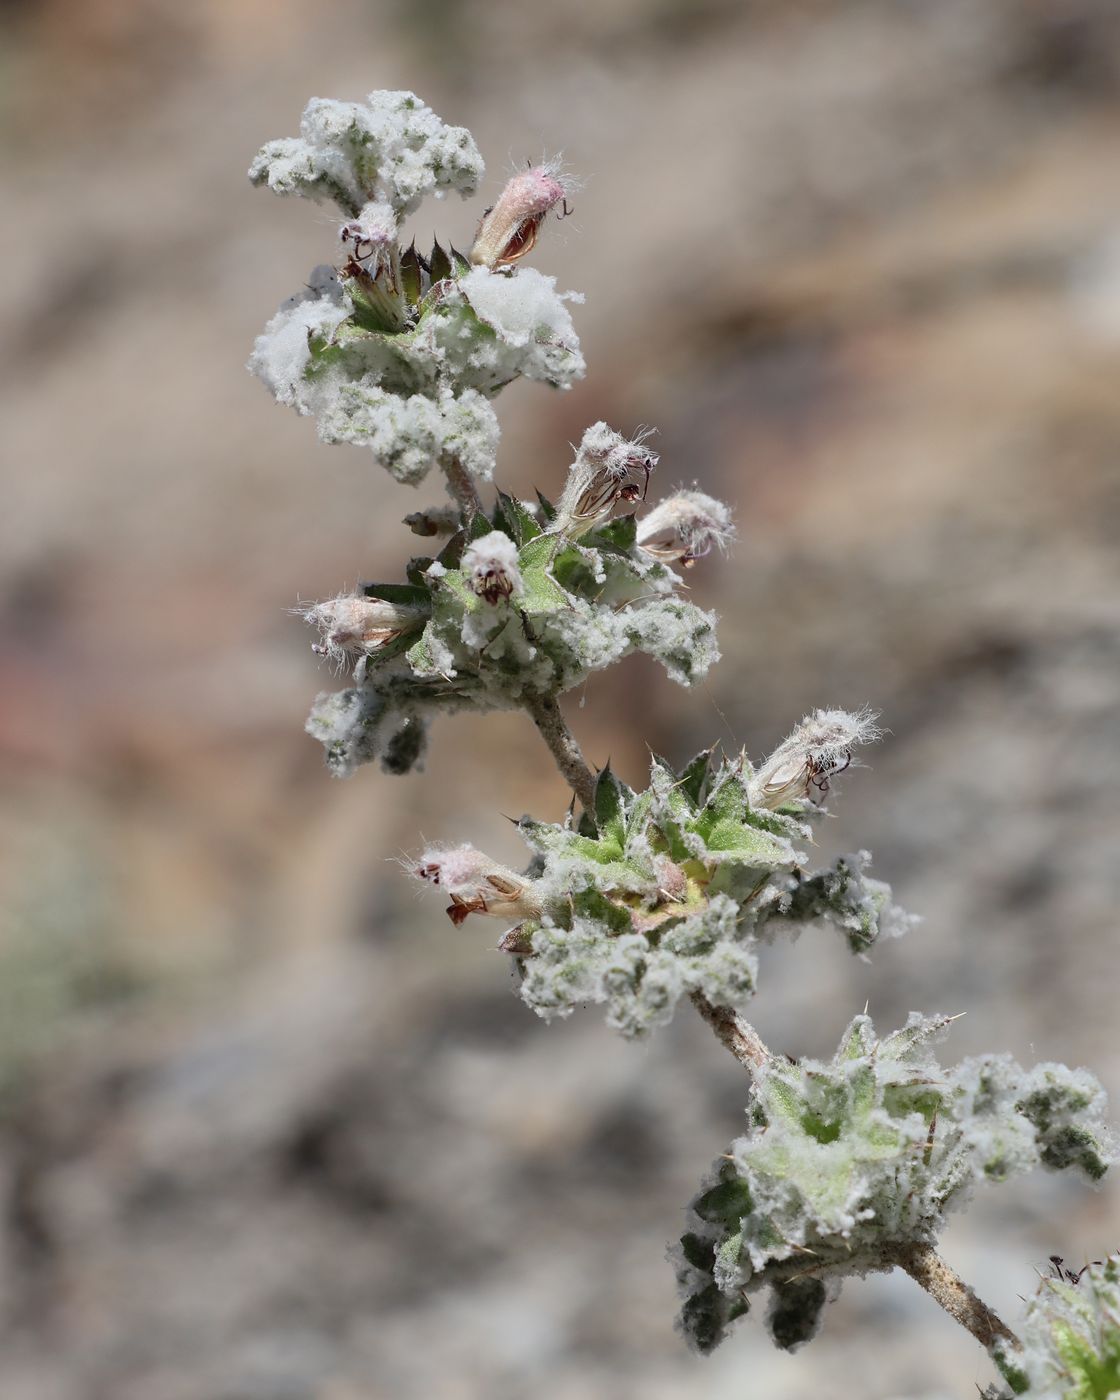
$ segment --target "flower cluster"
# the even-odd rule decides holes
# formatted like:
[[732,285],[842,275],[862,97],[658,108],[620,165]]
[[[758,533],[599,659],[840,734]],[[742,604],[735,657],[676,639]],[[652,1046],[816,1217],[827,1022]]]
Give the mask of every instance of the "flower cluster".
[[413,93],[372,93],[365,104],[314,99],[304,113],[300,137],[267,143],[252,164],[250,179],[279,193],[333,201],[346,218],[338,230],[344,258],[340,268],[316,268],[306,291],[286,300],[257,341],[249,364],[279,401],[315,418],[323,441],[362,444],[401,482],[419,483],[433,466],[483,482],[492,476],[499,432],[489,400],[507,383],[522,376],[565,389],[585,372],[567,302],[583,299],[574,293],[557,294],[554,278],[512,264],[531,248],[544,215],[565,196],[566,182],[550,164],[516,175],[483,220],[470,258],[436,243],[428,256],[399,245],[399,221],[429,195],[474,194],[484,166],[468,131],[443,124]]
[[814,1336],[824,1304],[845,1278],[895,1266],[902,1248],[935,1240],[947,1210],[963,1202],[979,1181],[1001,1182],[1039,1166],[1055,1170],[1073,1166],[1094,1182],[1103,1175],[1114,1151],[1102,1123],[1104,1093],[1091,1074],[1052,1063],[1025,1070],[1007,1056],[983,1056],[944,1069],[932,1052],[952,1018],[912,1016],[905,1027],[879,1040],[867,1016],[855,1017],[831,1062],[772,1060],[756,1075],[747,1112],[748,1132],[734,1142],[690,1204],[689,1226],[674,1257],[684,1302],[680,1325],[692,1346],[711,1351],[760,1288],[774,1290],[767,1322],[776,1344],[791,1349]]
[[[777,750],[786,765],[801,744],[803,783],[777,811],[754,800],[753,793],[765,791],[744,754],[720,764],[711,751],[701,754],[679,774],[655,757],[647,790],[635,794],[607,768],[598,778],[595,807],[576,827],[522,819],[519,829],[536,856],[524,881],[532,906],[518,910],[519,923],[498,944],[517,958],[522,973],[521,998],[547,1020],[590,1002],[606,1004],[608,1024],[630,1038],[668,1021],[680,997],[697,992],[716,1005],[740,1009],[755,994],[758,943],[785,930],[815,925],[839,930],[854,953],[865,953],[881,937],[904,933],[912,920],[891,903],[889,887],[866,875],[867,853],[844,857],[828,870],[807,875],[799,846],[812,838],[805,818],[818,810],[821,771],[812,761],[822,724],[844,730],[851,745],[870,736],[869,717],[820,711],[806,719]],[[479,888],[479,912],[498,913]],[[773,769],[773,757],[758,772]]]
[[[468,527],[456,530],[438,556],[413,559],[407,584],[365,584],[361,592],[305,607],[301,613],[321,632],[315,647],[335,660],[354,660],[356,685],[338,694],[323,693],[315,703],[307,729],[325,744],[330,769],[342,775],[386,752],[401,720],[412,720],[420,730],[435,712],[519,708],[529,696],[558,694],[580,684],[587,676],[636,651],[652,656],[681,684],[695,684],[718,657],[714,616],[679,595],[679,576],[640,547],[634,517],[602,518],[598,528],[572,538],[561,525],[559,513],[543,498],[534,509],[501,493],[492,513],[476,513]],[[624,445],[626,439],[599,424],[590,432]],[[571,475],[584,472],[578,455]],[[395,755],[387,766],[401,771]]]
[[[423,760],[429,719],[440,711],[527,710],[581,803],[561,824],[522,818],[518,829],[533,855],[520,873],[468,845],[434,845],[406,865],[417,881],[439,888],[456,927],[476,913],[504,922],[497,946],[513,959],[522,1001],[547,1020],[596,1002],[621,1035],[638,1038],[667,1021],[686,996],[752,1074],[747,1127],[696,1195],[674,1260],[684,1300],[680,1326],[693,1347],[708,1352],[763,1288],[772,1295],[766,1323],[777,1345],[791,1350],[812,1336],[843,1277],[902,1266],[918,1277],[947,1212],[981,1180],[1000,1181],[1036,1166],[1100,1177],[1111,1160],[1100,1087],[1088,1072],[1047,1063],[1026,1071],[1007,1056],[989,1055],[943,1069],[932,1053],[949,1020],[912,1015],[906,1027],[879,1041],[867,1016],[856,1017],[828,1063],[772,1057],[739,1015],[756,992],[760,945],[809,928],[832,931],[856,957],[913,926],[860,849],[815,872],[806,867],[812,824],[834,781],[880,733],[869,710],[816,709],[758,766],[706,750],[679,772],[655,756],[645,790],[631,791],[608,767],[596,776],[563,723],[556,697],[635,651],[656,659],[677,683],[694,685],[718,658],[714,616],[688,600],[681,571],[728,545],[734,534],[729,507],[694,487],[649,500],[658,459],[645,430],[629,436],[599,420],[584,431],[563,484],[530,504],[498,490],[488,507],[480,494],[493,475],[499,435],[492,399],[518,377],[566,390],[585,370],[568,304],[583,300],[525,264],[549,215],[564,217],[573,184],[554,161],[519,170],[481,217],[468,255],[435,242],[428,254],[402,243],[399,224],[428,196],[475,193],[484,169],[470,133],[443,122],[410,92],[373,93],[365,104],[312,100],[297,137],[267,144],[249,174],[276,193],[333,202],[340,212],[336,265],[315,268],[304,289],[284,302],[255,343],[249,366],[280,402],[314,418],[323,441],[363,445],[401,483],[418,484],[434,469],[443,474],[451,501],[409,513],[404,522],[427,546],[394,582],[371,582],[295,610],[316,630],[312,650],[349,675],[345,689],[318,695],[307,724],[337,776],[377,759],[388,773],[407,773]],[[1016,1394],[1102,1398],[1120,1384],[1120,1291],[1116,1259],[1050,1280],[1028,1316],[1028,1347],[1019,1352],[1008,1329],[975,1327]]]

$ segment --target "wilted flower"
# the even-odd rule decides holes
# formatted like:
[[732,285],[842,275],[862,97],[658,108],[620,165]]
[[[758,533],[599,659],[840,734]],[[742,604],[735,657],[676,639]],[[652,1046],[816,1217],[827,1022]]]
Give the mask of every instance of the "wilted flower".
[[841,710],[818,710],[805,718],[764,763],[750,782],[749,799],[752,807],[777,809],[788,803],[809,798],[814,787],[822,795],[828,791],[830,778],[850,765],[854,746],[876,741],[882,734],[875,724],[875,715],[868,710],[852,713]]
[[559,503],[552,532],[565,534],[573,538],[583,535],[605,521],[619,502],[632,503],[645,496],[650,475],[659,457],[644,445],[645,433],[630,441],[601,421],[586,429]]
[[428,612],[420,607],[393,603],[361,595],[342,595],[295,611],[319,629],[322,639],[311,646],[315,652],[341,663],[347,654],[366,655],[373,653],[400,637],[422,627],[427,620]]
[[517,173],[507,183],[495,204],[483,214],[470,255],[471,264],[493,268],[509,265],[529,252],[535,244],[539,228],[548,211],[563,201],[571,186],[563,177],[556,162],[548,162]]
[[663,562],[679,562],[686,568],[708,553],[714,545],[723,550],[734,533],[730,512],[725,504],[699,491],[681,491],[661,502],[637,523],[637,544],[646,553]]
[[461,512],[457,504],[431,506],[423,510],[410,513],[403,518],[403,523],[407,524],[414,534],[424,537],[430,537],[454,534],[460,528],[462,521]]
[[343,223],[339,231],[340,240],[346,245],[352,257],[360,262],[373,258],[376,266],[389,259],[391,252],[395,251],[398,229],[396,215],[388,203],[374,201],[365,205],[357,218]]
[[507,599],[522,590],[522,579],[518,563],[518,550],[512,539],[500,530],[493,530],[472,543],[463,553],[462,568],[474,593],[493,606],[501,599]]
[[531,883],[494,861],[467,843],[459,847],[429,849],[423,853],[413,871],[415,877],[439,886],[447,892],[451,902],[446,912],[455,925],[460,925],[473,912],[503,918],[520,920],[540,915],[541,906]]

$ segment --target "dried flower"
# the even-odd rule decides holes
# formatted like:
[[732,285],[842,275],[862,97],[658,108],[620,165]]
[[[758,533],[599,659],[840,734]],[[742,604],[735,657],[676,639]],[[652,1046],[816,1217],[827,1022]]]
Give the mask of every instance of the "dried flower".
[[406,515],[402,520],[416,535],[424,537],[433,537],[453,534],[460,528],[462,521],[461,511],[456,504],[434,506]]
[[850,766],[854,746],[876,741],[882,734],[875,724],[876,716],[868,710],[852,713],[841,710],[818,710],[805,718],[764,763],[750,782],[749,797],[752,807],[775,809],[810,797],[814,787],[821,796],[828,791],[831,777]]
[[462,569],[473,591],[491,605],[497,604],[500,599],[508,599],[522,590],[522,579],[518,564],[518,552],[513,540],[500,530],[494,530],[475,541],[463,552]]
[[339,238],[347,247],[351,256],[360,263],[372,258],[376,267],[387,261],[396,247],[398,228],[396,216],[391,206],[387,203],[375,201],[365,205],[357,218],[343,223],[339,230]]
[[632,503],[645,497],[650,474],[657,464],[658,455],[644,446],[645,432],[630,441],[601,421],[586,429],[559,503],[552,531],[575,538],[586,533],[605,521],[619,502]]
[[548,162],[517,173],[510,178],[495,204],[483,214],[470,255],[471,264],[493,268],[507,266],[527,254],[535,244],[540,226],[548,211],[563,201],[572,184],[562,176],[557,162]]
[[332,599],[295,610],[299,615],[319,629],[321,640],[312,644],[313,651],[341,663],[348,654],[363,655],[372,654],[398,638],[422,627],[429,614],[421,607],[388,602],[382,599],[356,595],[341,595]]
[[699,491],[682,491],[662,501],[637,523],[637,544],[646,553],[663,562],[679,562],[686,568],[710,552],[714,544],[724,551],[734,532],[730,512],[725,504]]
[[429,849],[423,853],[413,871],[414,877],[444,888],[451,901],[446,912],[453,923],[458,926],[472,913],[482,913],[495,917],[522,920],[540,915],[541,906],[531,883],[493,860],[469,844],[456,847]]

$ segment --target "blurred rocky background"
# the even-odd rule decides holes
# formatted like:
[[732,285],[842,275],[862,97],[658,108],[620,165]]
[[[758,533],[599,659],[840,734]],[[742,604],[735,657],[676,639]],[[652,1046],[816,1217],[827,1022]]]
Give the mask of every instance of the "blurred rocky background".
[[[1117,953],[1120,813],[1120,181],[1120,8],[1106,0],[578,0],[562,5],[442,0],[6,0],[0,8],[0,100],[6,178],[1,243],[0,752],[0,1395],[7,1400],[708,1400],[708,1396],[968,1398],[991,1375],[977,1347],[902,1276],[849,1285],[814,1345],[793,1358],[774,1352],[750,1319],[712,1360],[693,1359],[672,1330],[674,1283],[662,1256],[698,1179],[741,1126],[743,1074],[693,1017],[635,1049],[610,1036],[595,1011],[547,1028],[520,1005],[485,920],[455,930],[391,863],[423,838],[473,841],[514,862],[521,848],[503,813],[557,817],[567,798],[527,720],[499,716],[443,722],[422,777],[329,780],[301,724],[314,692],[329,685],[288,605],[366,577],[394,577],[415,543],[397,520],[438,494],[399,489],[357,449],[325,447],[242,370],[265,318],[337,244],[329,212],[249,190],[243,171],[263,140],[295,132],[305,99],[408,86],[480,140],[492,195],[512,163],[559,149],[584,182],[573,219],[548,225],[533,262],[589,296],[576,315],[591,375],[568,396],[519,385],[502,399],[505,484],[554,492],[587,422],[660,426],[657,490],[692,482],[735,503],[742,536],[731,561],[705,560],[689,581],[723,616],[724,661],[696,695],[632,661],[566,702],[589,755],[640,781],[647,744],[679,761],[717,737],[761,755],[811,706],[874,704],[892,731],[865,771],[841,779],[821,854],[866,844],[922,927],[861,965],[828,938],[769,953],[756,1020],[768,1042],[792,1054],[824,1053],[865,1000],[884,1029],[915,1008],[961,1012],[950,1049],[1092,1065],[1120,1104]],[[1076,1263],[1120,1244],[1119,1190],[1041,1179],[983,1195],[945,1240],[946,1256],[1010,1319],[1052,1251]],[[467,245],[483,200],[424,207],[414,231]]]

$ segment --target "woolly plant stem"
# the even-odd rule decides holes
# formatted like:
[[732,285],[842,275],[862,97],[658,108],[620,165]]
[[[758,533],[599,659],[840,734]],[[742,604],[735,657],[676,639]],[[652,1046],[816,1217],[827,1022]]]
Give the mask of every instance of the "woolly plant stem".
[[[889,1256],[889,1262],[904,1270],[944,1311],[971,1334],[989,1354],[1001,1342],[1021,1351],[1020,1340],[929,1245],[912,1245]],[[585,810],[594,812],[596,778],[561,713],[555,697],[535,695],[524,703],[571,789]],[[727,1007],[714,1005],[700,992],[693,992],[691,1001],[718,1039],[750,1074],[764,1067],[772,1056],[754,1028],[738,1013]]]
[[[553,755],[559,769],[586,812],[594,813],[596,778],[583,756],[577,741],[565,722],[556,699],[549,696],[535,696],[525,701],[526,708]],[[700,992],[692,993],[692,1002],[721,1042],[749,1072],[764,1067],[771,1054],[752,1026],[736,1012],[727,1007],[715,1006]]]
[[459,506],[465,525],[476,515],[482,512],[482,502],[474,481],[458,457],[453,456],[442,460],[442,466],[445,474],[449,492]]
[[553,756],[558,768],[586,812],[594,814],[597,778],[585,760],[577,740],[568,727],[561,713],[558,703],[554,697],[540,695],[527,698],[524,704]]
[[1019,1339],[934,1250],[932,1246],[919,1244],[900,1248],[893,1261],[921,1286],[945,1312],[963,1327],[990,1353],[1002,1342],[1016,1350],[1022,1349]]
[[765,1066],[771,1057],[767,1048],[751,1025],[738,1013],[727,1007],[713,1005],[700,991],[690,994],[693,1004],[721,1042],[750,1073]]

